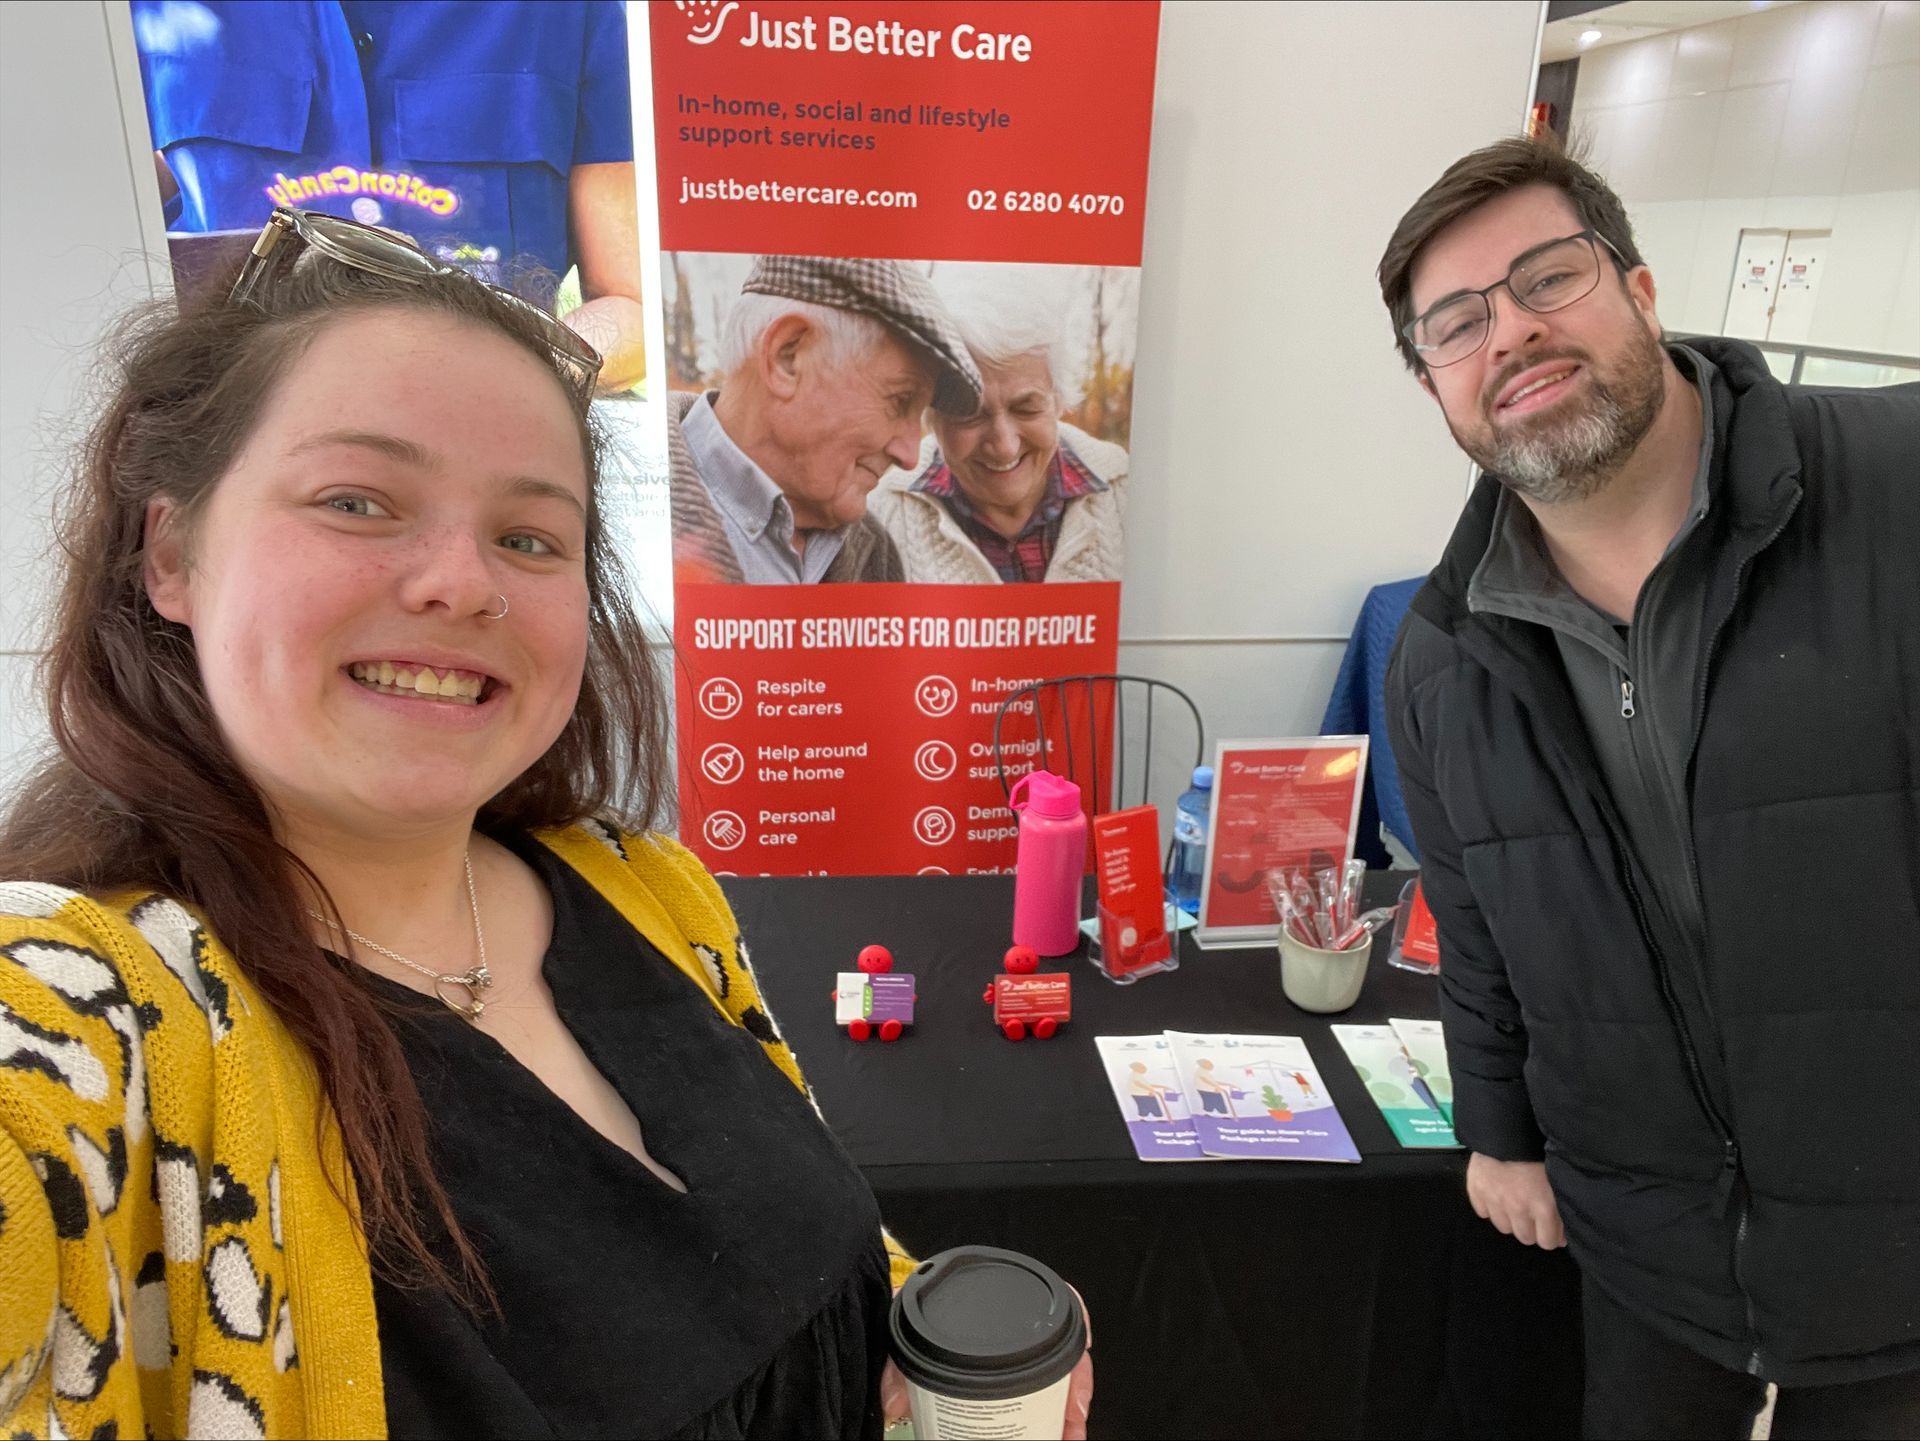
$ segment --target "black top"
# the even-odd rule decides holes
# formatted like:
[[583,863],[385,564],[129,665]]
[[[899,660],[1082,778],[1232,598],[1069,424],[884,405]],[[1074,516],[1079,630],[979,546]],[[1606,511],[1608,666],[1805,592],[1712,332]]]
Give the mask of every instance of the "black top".
[[[537,870],[553,897],[555,930],[542,967],[561,1019],[639,1119],[650,1153],[690,1188],[680,1195],[586,1123],[490,1037],[441,1007],[394,1022],[431,1118],[438,1173],[499,1297],[503,1319],[477,1319],[444,1295],[375,1282],[388,1426],[392,1437],[745,1437],[878,1436],[889,1280],[875,1203],[866,1185],[807,1101],[758,1046],[558,857],[525,836],[497,836]],[[375,982],[398,1000],[415,995],[379,977]]]
[[1482,478],[1438,567],[1413,600],[1388,675],[1385,708],[1444,958],[1440,978],[1458,1138],[1471,1149],[1506,1160],[1544,1159],[1582,1277],[1658,1331],[1724,1366],[1793,1387],[1834,1384],[1920,1368],[1920,1066],[1920,890],[1920,648],[1920,595],[1911,558],[1920,552],[1920,385],[1845,391],[1779,385],[1750,345],[1703,337],[1690,343],[1717,367],[1712,505],[1674,558],[1704,579],[1684,775],[1690,824],[1683,866],[1705,922],[1697,947],[1663,943],[1657,882],[1636,852],[1547,629],[1468,608],[1468,575],[1486,553],[1500,483]]

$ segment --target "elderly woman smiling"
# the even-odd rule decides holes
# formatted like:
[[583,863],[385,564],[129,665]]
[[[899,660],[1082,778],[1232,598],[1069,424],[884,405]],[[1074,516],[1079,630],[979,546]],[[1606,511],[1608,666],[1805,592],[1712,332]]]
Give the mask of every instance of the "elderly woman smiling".
[[916,469],[889,472],[869,501],[870,510],[894,539],[909,582],[1012,582],[1118,580],[1122,569],[1122,495],[1127,468],[1127,452],[1062,420],[1062,412],[1076,402],[1080,366],[1068,342],[1065,301],[1050,271],[1039,266],[940,265],[932,280],[985,379],[979,410],[962,418],[933,413]]

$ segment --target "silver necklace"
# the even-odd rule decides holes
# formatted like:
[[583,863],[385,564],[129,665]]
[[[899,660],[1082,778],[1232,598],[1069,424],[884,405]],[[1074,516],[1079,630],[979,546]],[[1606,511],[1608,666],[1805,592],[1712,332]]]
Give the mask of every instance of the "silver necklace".
[[[493,984],[487,963],[484,933],[477,902],[477,895],[469,853],[464,859],[466,887],[472,916],[478,956],[477,964],[461,973],[438,973],[346,927],[339,925],[309,908],[308,915],[331,931],[340,930],[352,941],[430,979],[434,983],[433,994],[441,1002],[471,1023],[478,1023],[487,1005],[481,994]],[[463,987],[467,995],[464,1001],[457,999],[446,990],[450,986]]]

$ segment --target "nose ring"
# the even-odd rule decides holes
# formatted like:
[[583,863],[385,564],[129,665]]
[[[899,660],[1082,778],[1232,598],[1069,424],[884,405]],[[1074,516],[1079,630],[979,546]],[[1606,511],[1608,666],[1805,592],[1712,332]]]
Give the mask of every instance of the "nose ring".
[[479,613],[481,618],[492,620],[498,620],[504,618],[508,613],[510,606],[507,598],[502,594],[497,594],[496,598],[501,602],[499,611],[495,613],[483,610]]

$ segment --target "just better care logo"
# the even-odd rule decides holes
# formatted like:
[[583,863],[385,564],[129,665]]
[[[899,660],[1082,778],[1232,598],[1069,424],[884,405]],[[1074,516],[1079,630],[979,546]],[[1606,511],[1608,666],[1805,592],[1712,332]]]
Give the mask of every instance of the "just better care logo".
[[713,43],[721,37],[728,19],[739,7],[738,0],[725,0],[724,4],[717,0],[675,0],[676,7],[688,20],[688,39],[692,44],[705,45]]
[[[1032,37],[1020,32],[986,32],[967,22],[955,26],[950,34],[938,28],[925,28],[890,19],[859,25],[843,16],[828,14],[822,27],[819,17],[811,15],[788,19],[769,18],[752,9],[733,31],[741,47],[774,50],[817,51],[823,48],[832,53],[928,58],[944,54],[963,60],[1027,62],[1033,55]],[[739,0],[675,0],[675,7],[687,22],[686,38],[690,44],[705,46],[718,42],[729,32],[729,20],[741,7]]]

